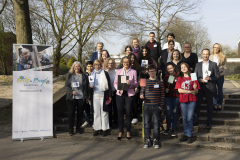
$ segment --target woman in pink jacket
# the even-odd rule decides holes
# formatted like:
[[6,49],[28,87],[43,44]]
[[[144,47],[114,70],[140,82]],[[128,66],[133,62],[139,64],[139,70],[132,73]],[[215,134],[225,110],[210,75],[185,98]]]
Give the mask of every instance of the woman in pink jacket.
[[[115,87],[117,91],[116,94],[116,98],[118,114],[118,121],[119,131],[118,140],[121,140],[123,132],[124,120],[124,110],[125,108],[126,115],[127,135],[127,139],[131,139],[130,133],[132,117],[132,112],[131,114],[133,98],[135,94],[134,88],[135,89],[137,85],[137,74],[136,70],[130,68],[130,63],[131,65],[130,59],[127,57],[123,57],[122,60],[122,64],[123,68],[119,69],[116,74],[114,83],[114,87]],[[117,81],[121,80],[121,83]]]

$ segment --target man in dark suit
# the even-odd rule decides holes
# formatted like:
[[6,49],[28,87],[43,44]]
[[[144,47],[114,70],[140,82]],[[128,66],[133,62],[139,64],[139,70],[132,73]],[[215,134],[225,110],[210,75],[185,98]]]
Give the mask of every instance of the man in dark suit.
[[209,60],[210,52],[210,50],[208,49],[204,49],[203,48],[202,53],[203,62],[196,63],[195,72],[197,74],[197,78],[199,82],[200,86],[201,89],[199,90],[197,104],[195,110],[196,115],[197,113],[197,123],[199,119],[200,108],[202,101],[203,95],[205,95],[207,103],[207,117],[206,128],[211,128],[212,119],[213,107],[213,94],[216,89],[216,81],[219,77],[219,71],[216,63]]
[[90,61],[94,62],[95,60],[99,59],[101,53],[103,49],[104,45],[102,42],[98,42],[97,45],[97,51],[92,53],[90,60]]
[[171,58],[170,58],[172,53],[174,50],[174,44],[175,44],[173,40],[169,40],[171,41],[168,41],[168,48],[163,50],[162,51],[159,66],[158,64],[158,69],[162,71],[162,79],[165,77],[166,73],[166,67],[168,62],[171,62]]

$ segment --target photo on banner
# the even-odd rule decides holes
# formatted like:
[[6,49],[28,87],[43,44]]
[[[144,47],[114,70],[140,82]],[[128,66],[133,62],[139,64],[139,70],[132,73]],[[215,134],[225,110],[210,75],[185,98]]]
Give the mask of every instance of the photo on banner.
[[26,44],[13,44],[13,70],[16,71],[32,70],[33,71],[52,71],[53,69],[53,46],[49,45],[44,45]]

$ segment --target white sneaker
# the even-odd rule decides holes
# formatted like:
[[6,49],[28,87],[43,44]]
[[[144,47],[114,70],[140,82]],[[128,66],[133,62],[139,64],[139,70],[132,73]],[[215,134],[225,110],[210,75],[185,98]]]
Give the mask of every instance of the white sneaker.
[[81,128],[82,127],[83,128],[87,127],[89,123],[86,121],[82,124]]
[[131,123],[134,124],[138,123],[138,119],[136,118],[134,118]]

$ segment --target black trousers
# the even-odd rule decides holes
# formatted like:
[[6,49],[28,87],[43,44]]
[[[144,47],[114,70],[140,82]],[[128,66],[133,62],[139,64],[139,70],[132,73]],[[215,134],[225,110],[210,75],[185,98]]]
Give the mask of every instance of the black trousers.
[[132,113],[132,117],[134,118],[138,118],[138,109],[140,105],[139,103],[140,95],[139,93],[138,93],[134,95],[133,98],[133,106],[132,110],[133,108]]
[[124,122],[124,109],[126,112],[126,122],[127,132],[130,132],[131,127],[132,115],[132,107],[133,97],[129,97],[125,94],[121,95],[123,96],[116,95],[117,108],[118,112],[118,123],[119,131],[122,132],[123,132]]
[[198,98],[195,110],[195,114],[197,115],[197,122],[199,122],[199,118],[200,110],[202,102],[204,96],[206,97],[207,107],[207,120],[206,124],[209,125],[212,123],[213,107],[213,92],[206,87],[206,84],[201,84],[203,85],[200,85],[201,90],[198,90],[197,98]]
[[75,99],[71,100],[67,100],[68,108],[68,114],[69,128],[69,132],[73,132],[75,112],[77,109],[77,117],[76,130],[77,132],[80,131],[80,126],[82,125],[83,117],[84,100],[82,99]]
[[117,125],[118,121],[117,105],[116,102],[116,91],[114,91],[112,96],[112,100],[110,106],[109,104],[110,109],[109,114],[109,123],[110,127],[112,127],[114,122],[115,125]]

